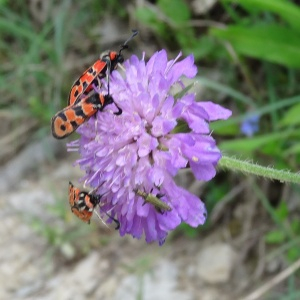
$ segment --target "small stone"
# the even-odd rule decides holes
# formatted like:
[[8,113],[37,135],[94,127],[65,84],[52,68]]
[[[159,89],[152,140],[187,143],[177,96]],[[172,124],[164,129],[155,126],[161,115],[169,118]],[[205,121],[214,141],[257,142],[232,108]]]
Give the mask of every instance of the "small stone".
[[236,258],[236,254],[233,250],[228,244],[222,243],[217,243],[219,244],[212,245],[205,248],[201,251],[197,258],[198,263],[197,264],[197,273],[200,278],[206,282],[214,284],[217,283],[225,283],[229,281],[230,277]]
[[72,282],[78,286],[79,287],[80,285],[80,290],[86,294],[90,293],[96,288],[98,280],[97,277],[97,272],[99,263],[101,260],[99,253],[95,252],[93,252],[79,263],[77,264],[76,268],[72,272],[70,277]]
[[151,299],[159,300],[172,299],[189,300],[193,299],[192,294],[188,291],[183,291],[178,289],[178,273],[179,271],[177,265],[169,261],[161,261],[154,269],[147,272],[142,276],[129,275],[122,280],[119,285],[116,292],[114,299],[122,299],[133,300],[139,298],[147,300],[153,300]]
[[227,300],[230,298],[226,297],[228,296],[222,295],[216,290],[209,288],[205,289],[201,289],[201,295],[198,296],[200,297],[195,299],[199,300]]

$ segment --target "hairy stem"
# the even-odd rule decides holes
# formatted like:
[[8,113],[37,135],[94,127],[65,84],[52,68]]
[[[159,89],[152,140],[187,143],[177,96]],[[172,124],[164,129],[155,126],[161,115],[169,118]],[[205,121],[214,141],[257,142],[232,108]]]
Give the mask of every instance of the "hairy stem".
[[264,177],[267,179],[278,180],[281,182],[285,182],[296,183],[300,184],[300,173],[293,173],[289,171],[282,170],[278,170],[271,167],[266,167],[253,163],[226,156],[223,156],[219,162],[218,165],[220,168],[225,169],[244,172],[242,173],[255,175]]

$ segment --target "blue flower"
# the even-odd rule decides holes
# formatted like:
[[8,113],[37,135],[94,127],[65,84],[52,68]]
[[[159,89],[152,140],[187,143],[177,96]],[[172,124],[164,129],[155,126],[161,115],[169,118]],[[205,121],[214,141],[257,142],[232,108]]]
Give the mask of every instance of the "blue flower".
[[253,136],[254,134],[255,133],[259,131],[259,115],[251,115],[251,116],[245,119],[244,120],[241,125],[240,129],[243,134],[249,137]]

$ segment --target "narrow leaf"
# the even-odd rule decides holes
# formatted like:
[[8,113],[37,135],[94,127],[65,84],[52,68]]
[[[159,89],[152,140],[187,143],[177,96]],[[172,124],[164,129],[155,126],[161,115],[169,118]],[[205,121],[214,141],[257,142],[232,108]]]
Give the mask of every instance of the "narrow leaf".
[[236,51],[241,54],[259,59],[281,64],[289,67],[300,68],[300,57],[299,53],[300,45],[300,41],[299,34],[290,29],[274,24],[272,25],[263,25],[247,28],[240,26],[230,26],[225,29],[214,28],[210,30],[211,34],[223,40],[230,42]]
[[242,0],[238,1],[234,0],[226,0],[223,2],[232,2],[237,3],[237,2],[241,5],[245,7],[250,7],[256,10],[269,11],[277,14],[294,28],[295,30],[300,31],[300,10],[299,5],[294,4],[290,1],[276,0]]

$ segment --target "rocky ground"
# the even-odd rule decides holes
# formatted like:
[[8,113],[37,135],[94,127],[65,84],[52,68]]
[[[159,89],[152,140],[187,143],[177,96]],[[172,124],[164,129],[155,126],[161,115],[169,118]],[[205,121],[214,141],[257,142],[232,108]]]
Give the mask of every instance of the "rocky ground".
[[228,240],[222,229],[217,229],[205,237],[193,239],[184,236],[170,237],[164,246],[160,247],[156,244],[148,245],[142,240],[135,240],[130,237],[120,238],[114,227],[107,228],[95,217],[90,226],[80,221],[71,214],[67,201],[68,180],[74,181],[80,177],[80,171],[72,166],[72,156],[68,155],[68,159],[53,159],[60,153],[65,151],[63,144],[46,140],[32,145],[1,169],[0,177],[1,185],[0,204],[1,210],[0,245],[0,299],[60,299],[64,300],[97,299],[143,299],[216,300],[237,299],[242,290],[247,284],[247,272],[240,259],[241,254]]

